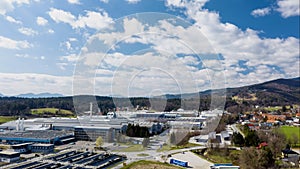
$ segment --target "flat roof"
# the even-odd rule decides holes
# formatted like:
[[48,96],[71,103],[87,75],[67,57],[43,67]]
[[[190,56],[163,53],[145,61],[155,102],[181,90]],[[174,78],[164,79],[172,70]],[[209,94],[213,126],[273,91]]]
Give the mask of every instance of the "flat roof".
[[74,128],[78,128],[89,129],[108,129],[106,130],[111,129],[114,127],[102,126],[74,126]]
[[37,143],[35,144],[31,145],[33,146],[54,146],[54,144],[48,144]]
[[0,138],[23,138],[46,139],[53,139],[59,137],[61,137],[69,135],[73,135],[73,133],[71,132],[61,131],[51,130],[47,130],[39,131],[41,130],[37,130],[33,131],[21,131],[23,132],[17,131],[9,131],[1,133],[0,134]]
[[0,151],[0,154],[9,155],[19,154],[21,153],[13,151],[5,150],[4,151]]
[[32,143],[28,142],[30,143],[25,143],[15,144],[11,145],[11,147],[16,146],[22,146],[34,144]]

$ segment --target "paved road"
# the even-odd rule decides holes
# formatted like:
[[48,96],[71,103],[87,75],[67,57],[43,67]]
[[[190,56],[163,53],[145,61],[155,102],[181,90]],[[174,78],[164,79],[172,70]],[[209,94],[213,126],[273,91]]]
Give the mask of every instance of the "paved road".
[[238,132],[244,137],[245,137],[244,133],[235,125],[237,124],[233,124],[232,126],[231,124],[231,128],[232,128],[234,132]]
[[[201,158],[195,154],[189,151],[188,152],[175,154],[171,156],[173,157],[170,158],[173,158],[184,161],[188,162],[188,166],[191,168],[200,169],[210,169],[210,165],[214,164],[210,162]],[[168,162],[170,159],[169,157]]]

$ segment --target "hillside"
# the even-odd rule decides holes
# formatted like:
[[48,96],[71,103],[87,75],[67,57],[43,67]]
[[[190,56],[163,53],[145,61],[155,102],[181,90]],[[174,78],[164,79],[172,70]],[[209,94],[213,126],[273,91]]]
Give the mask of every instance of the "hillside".
[[[248,105],[258,105],[263,107],[272,106],[279,106],[296,104],[300,106],[300,77],[292,79],[280,79],[253,85],[235,88],[230,88],[226,89],[226,94],[227,96],[225,108],[233,111],[234,112],[242,112],[252,107]],[[93,96],[77,96],[73,97],[62,97],[40,98],[31,98],[9,97],[0,97],[0,115],[10,116],[21,115],[31,115],[31,109],[44,108],[54,108],[68,110],[72,112],[78,111],[83,112],[89,111],[90,102],[93,102],[97,106]],[[158,102],[165,102],[164,98],[167,98],[165,109],[167,111],[177,110],[179,108],[190,109],[199,104],[199,98],[196,98],[200,95],[200,106],[199,110],[206,110],[210,108],[211,92],[217,93],[224,92],[224,88],[220,90],[209,90],[197,93],[191,93],[179,95],[167,95],[164,97],[158,97],[156,98]],[[113,100],[118,100],[118,106],[122,107],[126,107],[128,99],[124,98],[115,98],[103,96],[96,96],[98,106],[103,113],[114,110],[116,107]],[[149,107],[151,106],[149,98],[129,98],[133,108],[134,107]],[[74,100],[79,106],[74,107],[73,102]],[[182,101],[181,98],[185,100],[181,106]],[[94,111],[98,111],[96,108]]]
[[287,79],[279,79],[266,82],[259,84],[236,88],[231,88],[227,89],[227,95],[228,97],[232,97],[234,99],[252,102],[257,102],[257,104],[261,105],[265,105],[272,106],[286,104],[299,104],[300,102],[300,78],[298,77],[299,78]]

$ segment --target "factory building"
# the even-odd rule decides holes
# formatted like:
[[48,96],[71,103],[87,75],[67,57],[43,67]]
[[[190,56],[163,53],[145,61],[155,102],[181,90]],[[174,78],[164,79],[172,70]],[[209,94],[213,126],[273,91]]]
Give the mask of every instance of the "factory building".
[[38,130],[36,131],[6,131],[0,132],[0,142],[5,142],[10,144],[25,143],[31,142],[36,143],[42,143],[59,145],[60,144],[64,144],[66,139],[67,141],[73,138],[74,138],[73,132],[59,131],[52,130],[48,130],[40,131],[42,130]]
[[1,162],[10,163],[17,161],[20,159],[20,153],[12,151],[1,151],[0,154],[0,160]]
[[19,144],[11,145],[10,147],[13,151],[21,153],[25,153],[29,151],[29,146],[33,144],[31,143],[23,143]]
[[54,152],[54,144],[33,144],[29,146],[30,151],[33,153],[41,153],[45,154]]
[[102,137],[105,142],[113,142],[115,137],[115,130],[111,127],[100,127],[82,126],[75,126],[74,129],[75,129],[74,133],[76,140],[94,141],[100,136]]

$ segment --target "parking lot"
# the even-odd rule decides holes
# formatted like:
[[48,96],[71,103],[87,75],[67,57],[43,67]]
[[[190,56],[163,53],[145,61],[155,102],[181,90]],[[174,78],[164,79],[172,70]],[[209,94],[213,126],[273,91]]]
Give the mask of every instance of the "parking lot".
[[54,154],[43,157],[40,158],[40,160],[36,158],[32,160],[29,160],[9,167],[6,169],[40,169],[47,168],[52,169],[56,168],[61,169],[99,169],[106,168],[113,165],[126,159],[126,157],[121,156],[114,154],[109,154],[105,152],[100,153],[98,152],[82,151],[71,150],[67,151],[63,151],[59,153],[54,155]]

